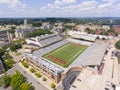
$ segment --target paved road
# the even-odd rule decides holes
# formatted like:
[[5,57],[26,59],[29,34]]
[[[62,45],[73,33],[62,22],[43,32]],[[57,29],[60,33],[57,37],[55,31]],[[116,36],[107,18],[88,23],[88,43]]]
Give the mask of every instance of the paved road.
[[[11,75],[17,70],[21,72],[26,78],[27,76],[28,81],[32,83],[32,84],[35,88],[35,90],[48,90],[45,86],[39,83],[38,85],[38,80],[37,82],[36,78],[33,77],[33,76],[26,72],[26,74],[24,70],[21,66],[20,67],[18,63],[17,63],[13,65],[15,66],[10,70],[6,73],[9,73]],[[16,63],[17,62],[20,60],[21,60],[21,59],[23,56],[24,55],[16,56],[15,53],[10,53],[11,57],[12,55]]]
[[[11,75],[17,70],[21,72],[21,74],[22,74],[27,78],[27,82],[28,80],[31,84],[32,82],[32,84],[35,88],[35,90],[48,90],[46,87],[39,83],[38,85],[38,81],[28,73],[27,72],[25,73],[23,68],[20,67],[18,63],[16,63],[13,68],[6,72],[7,73],[10,75]],[[11,90],[10,87],[5,89],[2,87],[0,87],[0,90]]]
[[106,81],[108,81],[112,82],[112,72],[113,68],[112,70],[113,66],[113,59],[112,61],[111,56],[113,49],[110,49],[108,53],[105,57],[104,60],[105,58],[105,64],[102,75],[99,76],[99,79],[97,79],[95,85],[94,83],[94,87],[90,90],[97,90],[99,87],[99,90],[105,90]]
[[25,73],[23,68],[18,65],[20,64],[15,64],[14,70],[16,71],[17,70],[21,72],[26,78],[27,76],[28,81],[32,83],[32,84],[36,89],[37,90],[48,90],[46,87],[41,84],[38,84],[38,81],[28,73],[27,72]]
[[78,71],[73,71],[69,73],[68,73],[64,80],[63,80],[62,84],[64,88],[64,90],[69,90],[70,89],[70,85],[72,84],[70,84],[80,72]]

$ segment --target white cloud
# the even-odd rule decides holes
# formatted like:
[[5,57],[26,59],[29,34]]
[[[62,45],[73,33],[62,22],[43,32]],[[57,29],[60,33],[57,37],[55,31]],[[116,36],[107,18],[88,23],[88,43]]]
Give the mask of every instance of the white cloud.
[[112,4],[108,3],[104,4],[102,4],[98,6],[98,9],[104,9],[108,8],[112,6]]
[[118,0],[103,0],[103,2],[112,3],[114,3]]
[[[86,17],[93,16],[111,16],[113,15],[114,17],[117,11],[117,16],[118,14],[118,10],[120,10],[120,4],[118,3],[112,3],[117,1],[115,0],[103,0],[103,2],[98,1],[94,0],[86,0],[80,3],[76,3],[66,4],[64,3],[63,5],[63,2],[61,3],[62,0],[55,0],[58,2],[56,2],[59,7],[60,8],[56,8],[55,5],[55,3],[49,5],[47,6],[52,6],[52,9],[46,8],[48,9],[43,10],[50,13],[52,13],[53,16],[57,16],[55,15],[62,16],[69,16],[67,17],[74,16],[80,16],[78,17],[83,16],[88,16]],[[49,14],[48,15],[49,17]]]
[[64,4],[71,4],[76,3],[76,0],[62,0],[61,2]]
[[[4,11],[2,10],[0,11],[7,12],[7,13],[4,13],[0,14],[0,16],[4,16],[6,14],[6,15],[19,16],[33,16],[31,17],[35,16],[42,17],[40,16],[46,17],[50,17],[54,16],[59,17],[59,16],[64,17],[64,16],[66,17],[70,17],[74,16],[79,17],[84,16],[82,17],[97,16],[117,16],[115,15],[119,16],[120,14],[119,12],[120,8],[120,3],[114,3],[118,0],[103,0],[102,2],[97,0],[84,0],[81,2],[76,2],[80,0],[54,0],[54,2],[52,3],[48,3],[48,4],[44,6],[39,9],[35,7],[31,7],[27,6],[28,7],[24,8],[25,6],[26,5],[19,0],[0,0],[0,4],[5,4],[9,6],[9,7],[13,9],[14,8],[17,10],[13,10],[16,12],[9,11],[11,12]],[[23,7],[22,9],[20,8]],[[17,8],[19,9],[16,9]]]
[[89,7],[92,6],[96,6],[97,2],[94,0],[90,0],[92,1],[85,1],[80,4],[83,6]]
[[43,8],[58,8],[63,5],[68,5],[76,3],[76,0],[55,0],[55,1],[52,5],[51,3],[47,4],[48,5]]
[[8,5],[8,7],[13,9],[16,8],[20,7],[21,8],[25,8],[26,6],[26,4],[21,3],[20,0],[0,0],[0,4],[4,4]]

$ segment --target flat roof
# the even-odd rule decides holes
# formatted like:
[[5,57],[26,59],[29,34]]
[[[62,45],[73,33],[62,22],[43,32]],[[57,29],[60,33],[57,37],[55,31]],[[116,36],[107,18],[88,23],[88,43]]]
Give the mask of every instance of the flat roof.
[[97,43],[92,44],[90,47],[89,47],[77,58],[75,62],[73,62],[73,66],[84,65],[82,66],[89,65],[100,65],[103,58],[108,45],[107,43],[103,43],[99,44]]
[[83,39],[92,41],[96,41],[94,40],[98,37],[93,35],[87,34],[72,34],[72,37],[75,38]]

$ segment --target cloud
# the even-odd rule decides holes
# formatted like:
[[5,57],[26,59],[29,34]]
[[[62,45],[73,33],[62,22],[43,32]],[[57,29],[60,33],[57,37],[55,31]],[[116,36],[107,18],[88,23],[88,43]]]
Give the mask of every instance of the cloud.
[[102,4],[98,6],[98,9],[104,9],[108,8],[112,6],[112,4],[108,3],[104,4]]
[[20,7],[21,8],[25,8],[26,6],[26,4],[21,3],[20,0],[0,0],[0,4],[4,4],[8,5],[8,7],[13,9],[16,8]]
[[[42,10],[50,13],[52,13],[53,16],[57,16],[55,15],[62,16],[68,16],[66,17],[75,16],[79,16],[77,17],[83,16],[87,17],[92,16],[101,16],[99,15],[104,16],[110,16],[114,15],[115,17],[116,12],[118,16],[118,9],[120,9],[120,3],[118,6],[118,3],[114,3],[118,0],[103,0],[103,2],[94,0],[86,0],[82,2],[78,3],[79,2],[74,3],[76,2],[73,3],[73,2],[70,4],[66,4],[61,1],[63,0],[57,0],[52,4],[48,4],[49,7],[53,7],[51,9],[49,8]],[[58,8],[55,7],[58,6]],[[56,2],[57,4],[54,3]],[[49,14],[48,15],[49,17]]]
[[112,3],[114,3],[118,0],[103,0],[103,2]]
[[76,0],[55,0],[55,2],[53,4],[49,3],[48,2],[47,6],[44,6],[44,8],[58,8],[63,5],[68,5],[76,3]]
[[14,12],[7,10],[9,11],[5,10],[7,11],[2,10],[2,8],[1,7],[2,14],[1,12],[0,16],[6,16],[4,15],[9,16],[9,15],[16,16],[22,16],[26,17],[24,16],[31,17],[35,16],[42,17],[82,17],[80,16],[85,17],[89,17],[93,16],[91,17],[98,16],[119,16],[120,14],[119,9],[120,11],[120,5],[119,1],[117,4],[117,0],[102,0],[102,2],[99,0],[84,0],[80,2],[79,1],[81,0],[54,0],[54,2],[52,3],[46,3],[46,5],[41,7],[39,7],[39,9],[34,6],[30,7],[29,8],[28,4],[26,8],[26,4],[25,4],[19,0],[0,0],[0,4],[6,4],[10,8],[15,9]]
[[71,4],[76,3],[76,0],[62,0],[61,2],[64,4]]

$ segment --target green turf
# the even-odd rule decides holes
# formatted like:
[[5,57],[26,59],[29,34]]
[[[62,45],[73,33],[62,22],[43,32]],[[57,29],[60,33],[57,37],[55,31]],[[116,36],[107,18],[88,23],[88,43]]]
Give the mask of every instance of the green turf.
[[[88,46],[77,44],[70,42],[61,47],[43,56],[45,58],[48,60],[49,60],[55,63],[64,67],[67,67],[80,55]],[[66,62],[66,64],[61,64],[61,63],[54,60],[48,57],[50,55],[51,55],[61,60]]]

